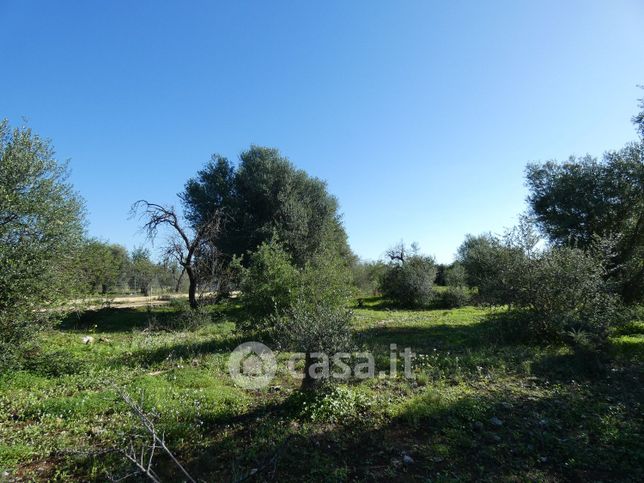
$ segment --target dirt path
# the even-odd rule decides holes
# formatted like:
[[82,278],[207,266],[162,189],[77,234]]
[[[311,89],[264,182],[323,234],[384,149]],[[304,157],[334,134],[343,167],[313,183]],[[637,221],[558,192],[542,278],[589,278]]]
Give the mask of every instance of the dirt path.
[[165,294],[146,296],[141,295],[108,297],[95,297],[83,299],[76,299],[69,302],[69,306],[86,310],[96,310],[109,307],[114,308],[133,308],[149,306],[157,306],[169,304],[171,300],[185,300],[188,298],[187,294]]

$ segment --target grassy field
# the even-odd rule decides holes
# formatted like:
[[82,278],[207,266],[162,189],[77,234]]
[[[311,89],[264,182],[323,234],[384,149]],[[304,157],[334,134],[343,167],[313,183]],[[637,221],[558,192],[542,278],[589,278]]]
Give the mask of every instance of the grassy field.
[[[139,425],[118,393],[124,390],[157,416],[155,420],[168,444],[194,477],[207,481],[270,480],[287,481],[404,480],[459,481],[477,479],[493,481],[576,481],[608,480],[641,481],[644,477],[644,443],[643,388],[644,322],[635,322],[613,335],[611,353],[604,361],[590,360],[563,348],[507,341],[489,316],[491,311],[470,307],[452,310],[390,311],[371,299],[365,308],[355,310],[355,333],[359,347],[374,352],[379,369],[387,369],[390,343],[414,349],[414,378],[377,378],[331,387],[314,396],[300,394],[296,383],[282,369],[273,384],[260,392],[235,388],[227,372],[228,353],[241,341],[234,324],[244,315],[234,304],[211,308],[209,322],[190,330],[161,330],[177,317],[174,307],[104,309],[68,317],[58,329],[44,335],[42,347],[22,370],[0,375],[0,470],[6,479],[65,480],[71,477],[104,481],[108,475],[118,479],[133,470],[115,448],[124,448]],[[157,472],[170,482],[180,478],[165,458],[156,459]],[[81,342],[87,334],[94,338],[93,345]]]

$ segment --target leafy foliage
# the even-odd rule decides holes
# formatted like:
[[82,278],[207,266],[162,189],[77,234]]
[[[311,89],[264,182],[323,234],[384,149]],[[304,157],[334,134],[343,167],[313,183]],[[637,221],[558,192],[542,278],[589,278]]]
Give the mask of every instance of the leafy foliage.
[[248,268],[242,268],[242,295],[241,300],[250,316],[254,327],[267,322],[267,318],[274,315],[278,316],[286,312],[296,305],[339,307],[345,306],[351,293],[351,273],[343,260],[330,254],[326,256],[320,256],[306,264],[304,268],[298,268],[281,244],[274,239],[267,243],[262,243],[255,252],[251,254]]
[[315,394],[312,400],[303,402],[302,416],[314,422],[323,423],[346,423],[352,421],[357,421],[360,417],[364,417],[368,412],[372,402],[368,396],[353,389],[342,385],[330,386],[327,391],[321,391]]
[[520,285],[516,278],[523,275],[522,268],[527,262],[526,253],[523,248],[512,243],[509,238],[504,239],[488,234],[476,236],[467,235],[465,240],[458,250],[457,255],[459,261],[465,269],[467,282],[470,287],[476,287],[478,291],[478,300],[484,304],[499,305],[511,305],[516,303],[517,291]]
[[240,256],[253,251],[264,242],[269,242],[274,236],[278,238],[295,265],[302,267],[322,251],[331,251],[343,257],[350,257],[350,251],[340,219],[337,200],[328,193],[324,182],[297,169],[275,149],[253,146],[248,150],[240,154],[240,165],[236,168],[225,158],[215,155],[209,164],[187,183],[182,195],[188,220],[196,227],[200,226],[215,209],[224,214],[226,221],[221,233],[211,241],[230,259],[235,255]]
[[175,291],[187,288],[182,282],[182,274],[181,267],[175,262],[167,258],[158,264],[152,261],[149,250],[142,247],[136,247],[130,254],[123,246],[94,239],[84,240],[80,246],[76,255],[76,277],[78,289],[81,294],[127,292],[135,291],[143,293],[149,293],[152,287]]
[[604,278],[605,270],[601,261],[580,249],[565,247],[556,247],[546,251],[540,256],[532,261],[529,272],[522,277],[524,281],[517,305],[528,308],[532,313],[532,326],[534,333],[555,338],[561,338],[571,331],[583,331],[591,337],[597,345],[601,345],[606,339],[610,325],[620,319],[618,312],[618,300],[611,294]]
[[273,316],[272,333],[274,338],[283,349],[302,352],[324,352],[331,358],[336,352],[347,351],[352,348],[352,334],[351,327],[352,313],[344,307],[337,307],[327,303],[313,305],[304,300],[300,300],[280,315]]
[[444,292],[440,293],[440,302],[443,307],[448,309],[464,307],[470,303],[471,299],[469,291],[464,286],[449,286]]
[[1,121],[0,126],[0,363],[11,358],[23,344],[31,340],[37,331],[47,326],[53,315],[50,311],[42,311],[60,300],[76,286],[74,274],[74,257],[83,236],[83,204],[68,182],[66,167],[55,160],[53,150],[49,143],[25,128],[11,129],[7,121]]
[[130,260],[126,249],[119,245],[110,244],[96,240],[87,240],[80,249],[79,258],[81,276],[84,286],[85,292],[97,292],[106,293],[118,286],[126,283],[130,269]]
[[466,274],[466,281],[469,286],[474,287],[481,287],[485,282],[494,266],[494,260],[498,246],[498,240],[489,233],[476,236],[467,233],[464,241],[459,247],[457,251],[457,261],[464,267]]
[[250,261],[247,269],[243,270],[241,287],[243,304],[250,317],[257,322],[274,313],[281,313],[293,304],[296,300],[300,274],[291,261],[290,257],[276,240],[260,244],[255,252],[250,255]]
[[311,352],[324,352],[330,355],[349,349],[352,337],[350,325],[352,314],[346,308],[351,291],[351,274],[344,261],[331,253],[312,260],[299,269],[279,242],[274,239],[267,243],[263,243],[250,257],[249,268],[243,269],[242,300],[250,319],[240,324],[239,328],[247,332],[256,332],[258,329],[285,349],[306,353],[304,385],[311,387],[317,382],[310,377],[309,368],[312,363]]
[[353,283],[359,291],[361,295],[370,296],[377,295],[379,291],[379,283],[387,268],[386,264],[381,261],[372,262],[359,260],[354,263],[351,268],[353,280]]
[[[530,164],[527,168],[526,176],[530,194],[528,201],[532,212],[539,226],[552,242],[559,245],[570,244],[587,250],[597,237],[611,237],[618,240],[611,277],[619,282],[621,294],[626,302],[644,301],[644,136],[637,142],[628,144],[620,150],[606,152],[601,161],[589,156],[578,158],[572,157],[565,163],[548,162],[543,164]],[[632,119],[642,134],[642,113]]]
[[528,225],[523,224],[501,238],[489,236],[484,237],[485,242],[469,237],[459,251],[464,267],[473,267],[474,276],[469,279],[478,282],[479,300],[493,305],[507,305],[519,311],[514,313],[527,324],[524,328],[533,336],[543,339],[564,339],[569,332],[582,330],[593,339],[598,348],[606,338],[610,325],[620,320],[618,300],[612,292],[612,286],[607,281],[606,260],[593,252],[565,246],[554,246],[536,250],[536,240]]
[[401,243],[387,252],[390,260],[388,267],[381,280],[380,289],[384,297],[401,306],[408,307],[422,307],[428,305],[431,300],[433,283],[436,277],[436,266],[433,258],[421,255],[414,244],[410,249]]
[[444,278],[446,286],[453,287],[463,287],[467,285],[467,274],[465,268],[460,262],[456,262],[451,265],[445,269]]
[[145,295],[149,295],[152,283],[155,277],[156,266],[151,260],[149,250],[142,247],[138,247],[133,250],[131,257],[132,268],[131,269],[130,286],[134,289],[139,291]]

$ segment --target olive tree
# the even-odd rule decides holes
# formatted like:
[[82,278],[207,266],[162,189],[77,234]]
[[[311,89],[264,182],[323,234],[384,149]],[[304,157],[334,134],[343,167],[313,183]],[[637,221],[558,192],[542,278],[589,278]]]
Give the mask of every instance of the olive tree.
[[276,238],[264,243],[249,255],[248,267],[241,267],[241,300],[249,316],[249,329],[265,327],[270,317],[283,314],[295,305],[323,306],[342,307],[347,305],[353,292],[351,269],[345,260],[331,253],[321,254],[310,261],[303,267],[298,267],[281,243]]
[[80,276],[84,285],[85,291],[93,293],[100,292],[104,294],[118,286],[124,284],[127,280],[130,270],[130,259],[127,250],[123,247],[119,245],[111,244],[94,239],[86,240],[79,252]]
[[610,277],[619,284],[622,297],[628,304],[644,300],[644,101],[641,105],[643,111],[633,119],[641,138],[618,150],[606,152],[600,160],[588,155],[581,158],[570,157],[566,162],[532,163],[526,169],[527,184],[530,191],[528,200],[531,211],[538,225],[551,242],[560,246],[569,245],[587,250],[597,237],[609,237],[617,240],[615,257],[611,262]]
[[445,269],[444,277],[445,281],[445,285],[449,287],[462,287],[466,286],[466,279],[467,275],[464,267],[460,262],[455,262]]
[[50,308],[66,297],[76,285],[76,258],[83,236],[83,203],[69,182],[66,165],[56,161],[51,144],[34,133],[28,128],[11,128],[6,120],[0,122],[0,361],[8,362],[27,342],[32,341],[36,332],[48,326],[57,313]]
[[314,365],[317,361],[315,354],[331,359],[338,353],[350,351],[353,347],[353,335],[351,327],[352,312],[345,307],[336,306],[327,302],[315,304],[310,304],[306,299],[300,298],[282,314],[273,316],[272,327],[273,339],[284,349],[304,353],[304,377],[302,383],[303,389],[313,389],[324,380],[314,374]]
[[477,236],[468,235],[457,251],[457,260],[465,270],[467,284],[472,288],[476,288],[478,301],[485,304],[496,305],[514,305],[517,300],[517,291],[522,287],[518,277],[522,277],[525,273],[527,259],[526,252],[522,246],[512,242],[509,236],[500,237],[489,234],[484,234]]
[[386,251],[389,262],[387,269],[380,280],[380,289],[384,297],[399,305],[407,307],[419,307],[426,306],[431,301],[433,284],[437,271],[435,262],[432,257],[422,255],[415,244],[408,248],[401,243]]
[[540,247],[529,223],[523,223],[500,238],[488,234],[483,238],[468,237],[459,250],[459,256],[463,265],[473,271],[467,274],[478,284],[479,301],[493,305],[506,306],[510,310],[504,317],[512,323],[510,327],[526,335],[542,340],[571,341],[571,334],[584,334],[589,346],[600,347],[606,339],[609,327],[620,321],[619,303],[607,276],[607,259],[599,249],[585,250],[573,247],[555,245]]
[[256,250],[249,255],[249,262],[247,268],[240,267],[241,273],[241,300],[249,316],[250,329],[258,327],[269,317],[275,314],[281,314],[296,302],[300,276],[300,272],[293,263],[290,256],[277,241],[273,239],[258,246]]
[[[351,254],[344,229],[342,225],[336,198],[328,193],[326,183],[297,168],[276,149],[256,146],[251,146],[248,150],[241,153],[238,165],[234,165],[225,158],[215,154],[208,164],[187,182],[181,197],[184,204],[187,219],[196,231],[206,222],[215,210],[225,216],[225,223],[211,242],[230,261],[234,256],[241,257],[276,236],[296,266],[302,267],[321,252],[330,250],[341,257],[349,258]],[[248,263],[249,259],[245,258],[243,263]]]
[[553,338],[564,337],[572,332],[582,331],[590,337],[595,344],[601,344],[606,339],[610,325],[620,320],[618,300],[605,279],[606,270],[604,262],[591,254],[578,248],[562,247],[552,247],[533,260],[531,269],[525,278],[525,285],[522,296],[518,301],[519,305],[529,310],[532,315],[531,319],[532,329],[535,334]]
[[241,301],[249,316],[247,320],[239,326],[241,330],[256,337],[264,336],[277,343],[282,349],[306,353],[304,387],[313,387],[315,382],[309,371],[314,361],[310,354],[317,352],[329,354],[349,349],[352,337],[350,326],[352,315],[346,308],[352,293],[352,274],[345,260],[330,253],[321,254],[311,260],[303,267],[298,267],[281,243],[276,238],[261,244],[250,256],[248,267],[241,266],[242,276],[242,288]]
[[152,285],[158,272],[156,264],[151,260],[150,251],[143,247],[137,247],[132,250],[131,257],[130,275],[129,284],[132,289],[140,292],[141,295],[149,296],[151,291]]
[[370,296],[377,295],[379,288],[379,282],[387,268],[386,264],[381,261],[369,261],[357,260],[351,265],[351,269],[353,276],[353,282],[360,294],[364,296]]

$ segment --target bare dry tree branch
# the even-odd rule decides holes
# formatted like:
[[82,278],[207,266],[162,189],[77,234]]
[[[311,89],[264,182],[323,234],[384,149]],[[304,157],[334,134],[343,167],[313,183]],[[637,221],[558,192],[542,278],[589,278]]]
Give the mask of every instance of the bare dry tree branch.
[[143,427],[150,437],[152,441],[147,450],[144,444],[138,453],[131,439],[128,451],[123,451],[124,456],[135,465],[139,473],[145,476],[152,481],[160,483],[159,477],[152,469],[154,459],[157,449],[161,450],[171,459],[174,464],[181,472],[188,482],[193,483],[197,481],[192,477],[167,446],[163,435],[159,435],[153,422],[143,410],[141,406],[134,401],[128,394],[121,390],[118,391],[121,397],[141,423]]
[[194,262],[206,255],[211,255],[216,252],[213,244],[222,227],[223,219],[221,210],[215,210],[210,218],[194,230],[184,228],[173,206],[168,207],[143,200],[139,200],[131,206],[131,217],[139,215],[139,219],[144,220],[142,230],[146,232],[148,239],[152,241],[156,238],[161,228],[168,225],[173,231],[173,235],[169,236],[163,251],[164,257],[173,258],[181,265],[189,279],[189,300],[192,307],[197,309],[196,293],[200,274]]

